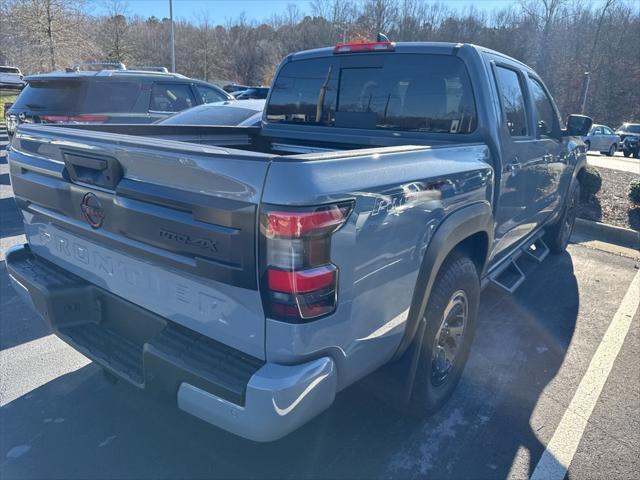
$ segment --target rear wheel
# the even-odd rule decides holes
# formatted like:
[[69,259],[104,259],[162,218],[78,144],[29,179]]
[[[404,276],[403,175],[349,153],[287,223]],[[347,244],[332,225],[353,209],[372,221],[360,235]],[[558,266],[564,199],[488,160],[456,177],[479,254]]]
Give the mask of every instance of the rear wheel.
[[631,154],[632,153],[628,150],[623,150],[623,153],[624,157],[629,157]]
[[421,348],[416,344],[408,353],[415,355],[415,348],[420,348],[417,367],[409,402],[409,412],[415,416],[423,416],[437,411],[450,397],[459,381],[466,363],[473,338],[478,311],[480,292],[480,284],[475,264],[467,257],[454,251],[445,261],[436,278],[423,318]]
[[590,151],[591,147],[590,145],[590,141],[585,141],[585,143],[586,151]]
[[569,193],[565,201],[563,211],[557,221],[546,229],[544,239],[551,252],[557,254],[561,253],[565,251],[569,242],[574,226],[580,198],[580,188],[579,184],[576,180],[571,186]]
[[617,152],[617,145],[614,143],[610,148],[608,152],[608,156],[614,157],[616,150]]

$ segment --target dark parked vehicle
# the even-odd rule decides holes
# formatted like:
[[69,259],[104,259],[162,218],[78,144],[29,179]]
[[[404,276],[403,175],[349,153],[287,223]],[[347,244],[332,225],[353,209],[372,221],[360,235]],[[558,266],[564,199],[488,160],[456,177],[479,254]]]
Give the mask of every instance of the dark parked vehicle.
[[617,129],[615,133],[618,135],[622,143],[627,136],[640,136],[640,123],[625,123]]
[[381,393],[404,412],[427,416],[449,400],[463,372],[477,325],[481,289],[490,284],[511,294],[527,275],[522,262],[541,263],[548,254],[565,251],[573,228],[586,161],[583,137],[591,129],[591,118],[570,114],[565,129],[546,86],[531,68],[498,52],[468,44],[371,42],[288,54],[276,73],[261,127],[196,127],[188,125],[129,125],[21,126],[12,141],[8,162],[16,203],[22,213],[28,244],[11,248],[5,258],[11,282],[63,339],[114,375],[141,389],[168,393],[179,409],[241,436],[262,442],[281,438],[331,406],[337,393],[392,361],[392,374],[379,384]]
[[225,91],[229,93],[233,93],[243,91],[251,87],[248,86],[239,84],[231,83],[233,84],[228,84],[222,87]]
[[7,113],[7,130],[10,136],[19,123],[72,123],[81,124],[104,123],[149,124],[175,113],[197,105],[233,99],[231,95],[216,86],[177,74],[169,73],[120,69],[92,71],[69,70],[25,77],[27,85]]
[[640,135],[634,136],[636,135],[627,135],[622,143],[622,149],[624,157],[629,157],[631,156],[635,158],[640,158],[639,152],[640,150]]
[[268,95],[269,91],[269,87],[250,87],[245,90],[238,93],[234,93],[235,98],[239,100],[254,99],[266,99]]
[[156,123],[166,125],[194,125],[198,126],[209,125],[216,125],[259,126],[261,121],[263,111],[265,104],[265,100],[248,100],[244,101],[228,101],[202,105],[180,112]]

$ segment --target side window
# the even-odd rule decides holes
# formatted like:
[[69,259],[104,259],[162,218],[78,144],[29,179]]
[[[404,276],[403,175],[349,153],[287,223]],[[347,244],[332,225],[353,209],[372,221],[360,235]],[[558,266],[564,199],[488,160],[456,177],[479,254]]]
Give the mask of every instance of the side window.
[[216,89],[200,85],[195,85],[199,96],[201,97],[201,102],[205,104],[208,103],[223,101],[228,98],[218,91]]
[[602,135],[603,133],[603,131],[601,127],[596,127],[594,130],[594,135]]
[[614,134],[612,130],[608,127],[603,127],[604,134],[608,135],[612,135]]
[[[540,82],[533,78],[530,79],[532,97],[536,112],[536,125],[539,136],[554,136],[554,132],[558,131],[559,124],[557,116],[551,100],[542,86]],[[595,133],[597,135],[602,134],[602,129],[598,128]]]
[[184,83],[180,84],[174,84],[164,83],[162,84],[154,84],[151,94],[150,107],[150,111],[169,112],[177,112],[195,106],[195,100],[189,84]]
[[529,135],[523,91],[519,76],[517,72],[508,68],[497,66],[496,71],[499,94],[510,134],[514,137],[527,136]]

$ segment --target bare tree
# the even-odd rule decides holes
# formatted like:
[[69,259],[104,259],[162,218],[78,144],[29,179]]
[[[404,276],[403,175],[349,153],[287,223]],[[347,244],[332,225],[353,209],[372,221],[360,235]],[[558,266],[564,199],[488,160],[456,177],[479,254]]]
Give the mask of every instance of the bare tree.
[[106,3],[107,11],[107,15],[104,21],[101,38],[104,43],[103,49],[106,55],[106,59],[110,61],[126,63],[132,59],[133,53],[129,32],[130,26],[127,18],[129,14],[128,5],[124,0],[108,0]]
[[[514,6],[506,6],[493,12],[419,0],[313,0],[309,9],[293,4],[266,22],[249,22],[244,15],[220,25],[205,11],[189,20],[178,20],[175,25],[176,45],[180,52],[177,69],[186,75],[211,81],[236,81],[246,83],[269,83],[281,58],[294,51],[331,45],[344,41],[372,40],[379,31],[387,33],[392,40],[472,42],[495,49],[535,67],[552,92],[563,115],[580,111],[584,90],[584,70],[590,71],[590,83],[585,111],[599,122],[614,124],[640,117],[640,104],[637,100],[640,70],[636,55],[623,53],[640,43],[640,11],[635,0],[525,0]],[[106,11],[89,14],[90,3],[80,0],[0,0],[0,61],[17,65],[26,73],[51,69],[84,60],[107,58],[147,65],[168,66],[170,61],[168,48],[169,32],[168,19],[130,15],[123,0],[108,0]]]
[[25,57],[24,62],[31,68],[42,70],[57,68],[66,64],[75,62],[84,54],[88,52],[95,52],[95,44],[85,36],[88,18],[84,12],[85,4],[84,0],[16,0],[10,4],[10,16],[14,25],[19,26],[13,29],[12,35]]
[[522,8],[526,13],[537,21],[540,29],[540,38],[539,38],[535,65],[541,75],[545,76],[550,62],[549,54],[552,46],[551,37],[554,25],[562,8],[568,3],[568,0],[535,0],[522,3]]

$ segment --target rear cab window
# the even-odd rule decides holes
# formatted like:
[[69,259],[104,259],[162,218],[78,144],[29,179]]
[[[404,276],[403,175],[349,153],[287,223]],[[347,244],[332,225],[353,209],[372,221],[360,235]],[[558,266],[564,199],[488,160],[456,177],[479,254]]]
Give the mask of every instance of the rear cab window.
[[462,60],[450,55],[393,53],[364,56],[332,57],[293,61],[283,66],[275,82],[266,114],[266,121],[274,123],[318,125],[345,128],[397,130],[418,132],[463,134],[473,132],[477,124],[476,106],[468,74]]

